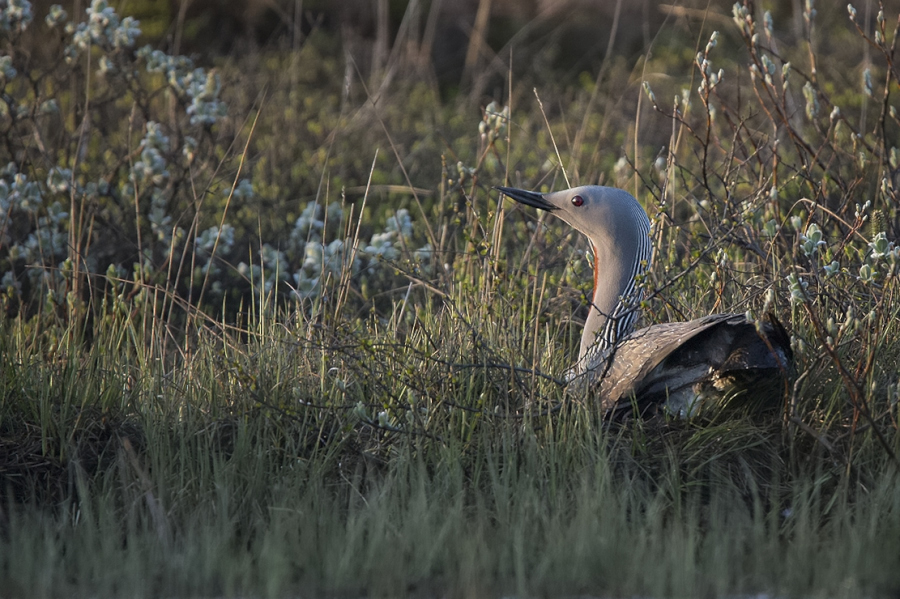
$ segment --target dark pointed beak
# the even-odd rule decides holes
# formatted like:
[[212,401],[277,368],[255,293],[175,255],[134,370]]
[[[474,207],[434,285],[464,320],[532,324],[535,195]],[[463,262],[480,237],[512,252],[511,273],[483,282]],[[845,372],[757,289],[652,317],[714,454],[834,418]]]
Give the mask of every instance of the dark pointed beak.
[[549,211],[553,211],[558,208],[546,200],[542,194],[535,192],[514,188],[498,186],[494,187],[505,195],[520,203],[540,209]]

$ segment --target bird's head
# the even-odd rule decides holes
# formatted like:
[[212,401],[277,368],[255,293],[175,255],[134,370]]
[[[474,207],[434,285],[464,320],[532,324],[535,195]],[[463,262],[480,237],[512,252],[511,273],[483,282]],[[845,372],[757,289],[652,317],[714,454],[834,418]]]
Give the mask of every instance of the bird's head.
[[649,222],[643,209],[634,197],[623,190],[609,187],[589,185],[545,194],[509,187],[496,187],[504,194],[520,203],[550,212],[585,235],[596,245],[616,244],[622,238],[632,238],[637,244],[636,233],[646,235],[649,228]]

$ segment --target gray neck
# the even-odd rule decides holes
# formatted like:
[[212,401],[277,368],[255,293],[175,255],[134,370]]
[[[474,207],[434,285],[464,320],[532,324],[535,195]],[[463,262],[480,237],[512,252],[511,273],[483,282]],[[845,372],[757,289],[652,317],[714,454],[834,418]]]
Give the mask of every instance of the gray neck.
[[594,287],[591,307],[585,323],[576,370],[582,372],[595,368],[613,346],[632,331],[639,312],[641,290],[636,286],[635,277],[644,273],[649,266],[651,247],[649,235],[649,221],[641,208],[639,213],[632,215],[640,226],[625,227],[607,235],[593,235],[591,240],[594,256]]

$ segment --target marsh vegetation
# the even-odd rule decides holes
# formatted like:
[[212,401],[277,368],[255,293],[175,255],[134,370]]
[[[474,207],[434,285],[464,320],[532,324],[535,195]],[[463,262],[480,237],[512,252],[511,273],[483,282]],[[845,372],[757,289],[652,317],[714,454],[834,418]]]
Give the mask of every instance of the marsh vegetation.
[[[565,19],[535,18],[525,29],[503,20],[464,76],[450,84],[420,52],[427,39],[427,6],[406,2],[382,54],[309,16],[288,40],[225,55],[184,57],[159,40],[146,46],[140,23],[99,0],[75,14],[13,0],[0,4],[0,594],[5,597],[78,596],[714,596],[755,592],[797,596],[884,596],[900,590],[900,342],[900,136],[896,7],[743,4],[672,8],[651,25],[617,10],[599,54],[567,55]],[[591,182],[622,187],[639,199],[653,221],[654,260],[644,285],[644,325],[726,311],[779,317],[791,331],[796,367],[779,414],[763,421],[735,415],[605,426],[592,402],[566,396],[560,378],[576,354],[593,271],[586,243],[564,225],[501,202],[494,184],[549,191]],[[616,44],[616,31],[645,27],[646,43]]]

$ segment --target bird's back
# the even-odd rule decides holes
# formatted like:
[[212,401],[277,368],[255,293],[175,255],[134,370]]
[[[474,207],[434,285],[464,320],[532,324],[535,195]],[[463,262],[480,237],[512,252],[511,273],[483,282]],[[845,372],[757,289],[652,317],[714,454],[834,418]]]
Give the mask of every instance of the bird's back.
[[663,409],[668,413],[684,417],[694,415],[711,407],[723,408],[723,404],[743,405],[756,411],[760,408],[776,409],[781,405],[784,385],[792,359],[789,335],[775,317],[759,323],[751,323],[742,314],[717,314],[691,321],[654,325],[634,332],[623,339],[591,370],[573,380],[571,384],[588,388],[592,396],[599,396],[602,408],[609,418],[616,419],[628,414],[652,415]]

